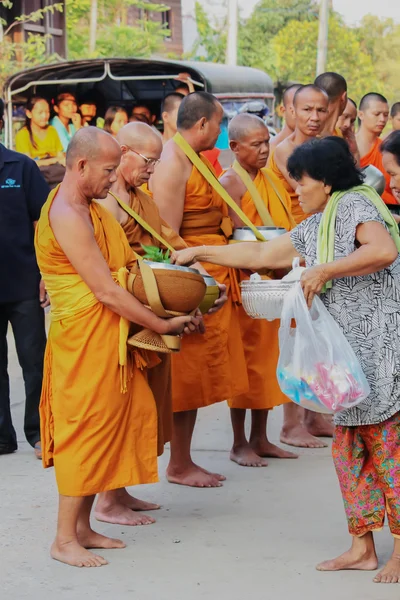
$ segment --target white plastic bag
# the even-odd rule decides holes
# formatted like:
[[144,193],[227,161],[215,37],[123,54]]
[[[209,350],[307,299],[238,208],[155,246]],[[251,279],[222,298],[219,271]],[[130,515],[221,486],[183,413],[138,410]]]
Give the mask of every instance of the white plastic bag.
[[[332,414],[357,405],[365,399],[370,393],[369,385],[353,350],[338,325],[323,304],[319,297],[314,298],[311,310],[308,309],[300,283],[298,281],[285,297],[282,313],[279,334],[280,354],[277,370],[277,376],[281,391],[294,402],[307,409],[317,412]],[[292,328],[292,318],[296,323],[296,328]]]

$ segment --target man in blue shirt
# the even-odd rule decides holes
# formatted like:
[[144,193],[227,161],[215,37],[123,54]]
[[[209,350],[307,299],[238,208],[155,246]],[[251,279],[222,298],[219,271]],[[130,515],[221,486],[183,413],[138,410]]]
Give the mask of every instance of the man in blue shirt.
[[[41,282],[34,249],[34,227],[49,192],[49,188],[34,161],[25,155],[9,150],[0,143],[0,328],[0,454],[9,454],[17,449],[16,433],[11,420],[9,379],[7,370],[8,362],[7,331],[9,322],[13,330],[18,358],[23,373],[26,397],[24,427],[26,439],[35,450],[35,454],[40,458],[40,437],[39,408],[42,380],[43,362],[46,339],[43,308],[48,304],[46,293]],[[1,127],[5,107],[0,99],[0,125]]]

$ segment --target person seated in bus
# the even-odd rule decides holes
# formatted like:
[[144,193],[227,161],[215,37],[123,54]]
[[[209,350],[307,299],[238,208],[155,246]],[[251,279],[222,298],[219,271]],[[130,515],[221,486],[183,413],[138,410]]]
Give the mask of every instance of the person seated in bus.
[[82,127],[92,126],[96,126],[97,106],[96,97],[91,93],[89,92],[80,98],[79,105],[79,112],[81,116],[82,122]]
[[69,143],[76,131],[82,127],[82,119],[77,109],[77,102],[75,96],[71,93],[67,92],[63,92],[56,97],[54,105],[54,111],[56,114],[51,121],[51,125],[56,129],[62,143],[64,153],[67,150]]
[[47,166],[59,163],[65,166],[65,158],[61,141],[55,128],[49,124],[50,112],[49,102],[41,96],[34,96],[28,100],[25,111],[26,115],[26,119],[24,127],[17,132],[15,139],[16,151],[26,155],[35,160],[39,167]]
[[116,106],[112,106],[107,109],[105,114],[104,121],[104,125],[103,129],[114,137],[115,137],[121,128],[125,126],[128,122],[128,115],[125,109],[121,107]]

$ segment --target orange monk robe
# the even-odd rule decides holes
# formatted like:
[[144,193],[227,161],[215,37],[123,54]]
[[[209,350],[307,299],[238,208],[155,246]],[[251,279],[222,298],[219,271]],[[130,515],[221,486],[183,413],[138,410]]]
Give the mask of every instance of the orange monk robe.
[[386,185],[385,190],[382,195],[382,198],[386,204],[393,204],[398,205],[398,203],[391,191],[390,184],[390,177],[386,170],[384,169],[382,159],[382,155],[380,151],[380,147],[382,143],[381,139],[377,138],[375,142],[368,153],[360,159],[360,164],[361,168],[371,164],[381,171],[384,176],[386,181]]
[[[230,408],[243,409],[269,409],[290,401],[281,391],[276,376],[276,372],[279,353],[278,333],[280,325],[280,320],[269,321],[250,318],[240,304],[239,308],[239,319],[245,353],[249,383],[249,391],[235,397],[228,401]],[[258,172],[254,182],[271,216],[275,226],[291,230],[291,224],[279,198],[269,182],[264,176],[263,172],[267,173],[269,178],[272,179],[283,200],[288,211],[290,212],[290,197],[279,181],[269,169],[263,169]],[[255,226],[260,226],[264,225],[248,190],[243,196],[241,202],[241,208]],[[249,275],[242,271],[238,271],[239,277],[241,281],[249,279]]]
[[[181,351],[172,356],[172,374],[173,406],[174,412],[193,410],[225,400],[247,391],[248,383],[246,366],[237,311],[230,294],[225,305],[216,313],[204,316],[206,330],[205,334],[193,334],[182,339]],[[228,241],[226,235],[221,231],[221,226],[231,228],[227,205],[194,166],[191,175],[187,183],[183,218],[180,234],[188,246],[215,245],[226,245]],[[203,262],[204,269],[220,283],[225,284],[230,288],[230,273],[228,268]],[[201,159],[211,168],[207,160]]]
[[[163,453],[164,445],[171,440],[172,426],[171,354],[159,353],[160,363],[147,370],[148,381],[156,402],[158,421],[157,451],[159,456]],[[162,220],[157,206],[151,197],[140,188],[130,192],[130,207],[141,217],[166,241],[177,251],[187,246],[180,236],[166,223]],[[161,243],[149,233],[128,214],[128,221],[122,226],[131,247],[138,255],[143,255],[144,251],[141,245],[161,247]]]
[[298,196],[294,191],[290,184],[286,179],[280,170],[275,160],[275,151],[271,151],[268,161],[268,166],[273,175],[276,177],[289,195],[291,204],[291,213],[296,223],[299,224],[309,216],[304,213],[299,203]]
[[213,148],[213,149],[205,151],[201,153],[209,162],[213,168],[218,178],[222,173],[223,171],[221,164],[219,162],[219,157],[221,153],[221,151],[217,148]]
[[[97,300],[94,295],[78,274],[55,239],[49,220],[49,211],[57,189],[51,193],[43,209],[36,229],[35,242],[38,264],[51,301],[52,319],[46,351],[40,411],[43,461],[45,467],[54,466],[60,494],[70,496],[84,496],[132,485],[157,482],[157,417],[154,399],[144,375],[126,355],[126,341],[130,324]],[[128,269],[134,264],[134,257],[122,229],[112,215],[100,205],[94,202],[89,206],[95,238],[115,280],[124,285]]]

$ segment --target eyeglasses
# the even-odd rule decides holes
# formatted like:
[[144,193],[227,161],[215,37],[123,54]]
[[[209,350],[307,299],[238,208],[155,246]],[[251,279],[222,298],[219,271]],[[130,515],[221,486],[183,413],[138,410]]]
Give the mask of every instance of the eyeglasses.
[[133,149],[131,147],[127,146],[128,149],[136,154],[142,158],[145,162],[147,166],[153,166],[155,167],[160,161],[159,159],[155,159],[149,158]]

